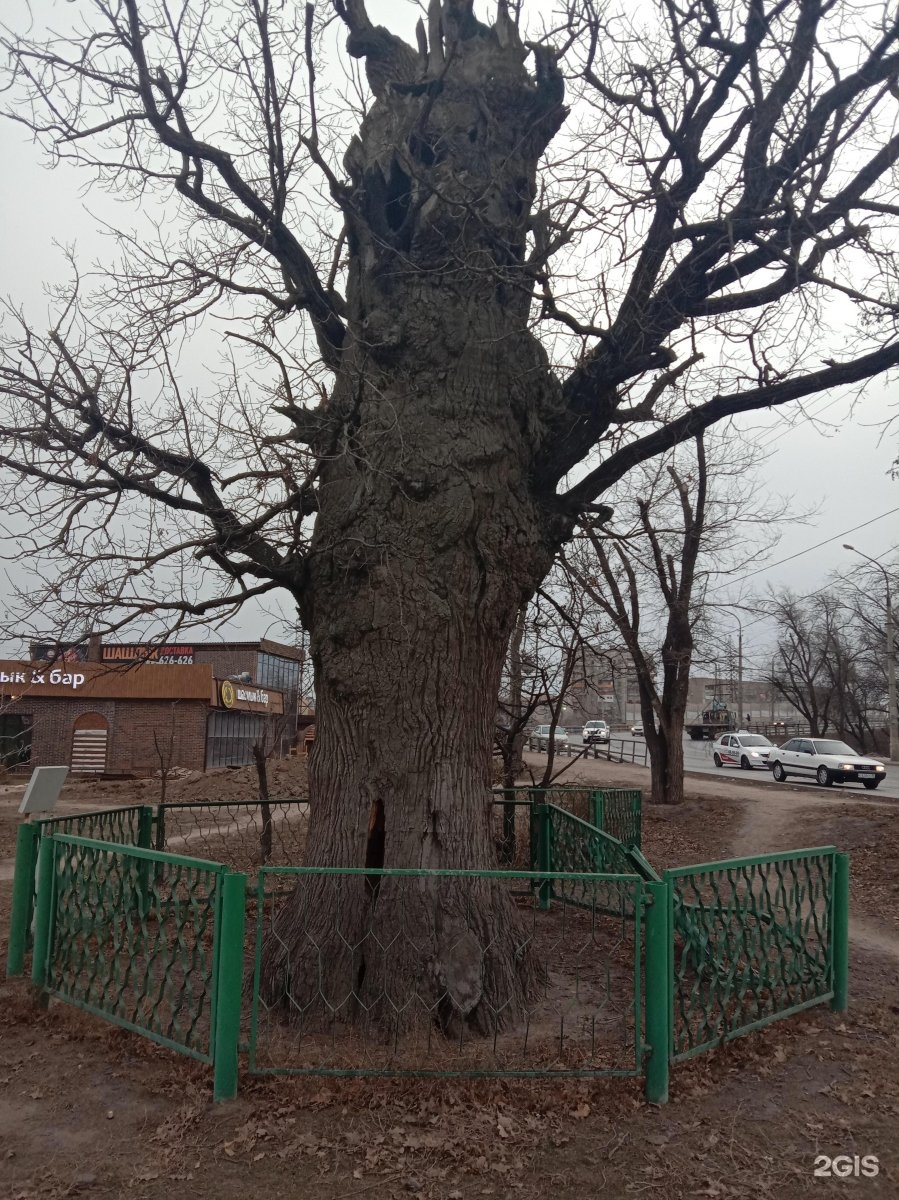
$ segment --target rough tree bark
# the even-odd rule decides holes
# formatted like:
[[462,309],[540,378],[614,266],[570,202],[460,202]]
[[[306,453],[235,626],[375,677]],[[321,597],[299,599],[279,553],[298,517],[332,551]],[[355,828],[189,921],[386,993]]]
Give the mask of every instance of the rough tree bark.
[[[306,585],[299,598],[315,671],[317,736],[310,764],[311,819],[306,866],[495,868],[491,821],[490,750],[503,657],[518,611],[546,573],[569,524],[531,491],[534,421],[549,420],[562,402],[543,349],[527,328],[531,292],[525,245],[539,157],[563,119],[561,80],[550,52],[537,52],[537,79],[530,77],[515,26],[503,14],[492,29],[477,22],[465,0],[432,4],[427,54],[414,55],[385,29],[370,25],[361,5],[347,4],[348,50],[364,59],[375,100],[344,160],[353,185],[345,238],[349,254],[347,333],[330,413],[343,431],[339,444],[322,447],[318,513]],[[342,945],[358,940],[376,903],[381,939],[394,928],[408,950],[391,957],[391,978],[399,993],[453,996],[451,1019],[481,1029],[516,1020],[535,978],[535,967],[521,951],[515,909],[504,887],[481,883],[472,906],[472,882],[425,886],[361,876],[338,885],[324,878],[321,897],[304,888],[281,913],[263,965],[263,989],[272,999],[281,994],[289,958],[293,992],[298,988],[297,948],[314,943],[336,986],[345,983],[348,961]],[[383,987],[383,965],[370,945],[364,962],[352,961],[357,991],[364,1004]],[[436,949],[433,962],[424,962],[412,945]]]

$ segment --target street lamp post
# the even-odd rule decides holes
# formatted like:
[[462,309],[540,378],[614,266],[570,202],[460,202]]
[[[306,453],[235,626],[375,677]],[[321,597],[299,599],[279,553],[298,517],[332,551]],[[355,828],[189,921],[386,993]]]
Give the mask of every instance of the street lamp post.
[[843,544],[843,548],[857,554],[877,567],[884,576],[886,596],[886,620],[885,624],[886,642],[886,666],[888,699],[889,756],[891,761],[896,762],[899,758],[899,712],[897,712],[897,700],[894,637],[891,590],[889,573],[878,560],[860,551],[850,544]]

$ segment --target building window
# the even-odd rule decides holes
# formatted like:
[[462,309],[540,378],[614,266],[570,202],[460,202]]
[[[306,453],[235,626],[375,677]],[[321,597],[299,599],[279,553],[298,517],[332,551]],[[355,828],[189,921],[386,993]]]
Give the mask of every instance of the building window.
[[240,712],[212,711],[209,717],[207,732],[207,749],[206,762],[207,768],[246,765],[253,761],[252,746],[262,738],[267,717],[252,713]]
[[20,715],[8,714],[0,714],[0,765],[5,769],[13,769],[31,761],[33,718],[31,714]]
[[267,653],[261,651],[258,656],[257,671],[257,683],[264,687],[268,687],[296,695],[299,691],[300,677],[300,665],[298,661]]

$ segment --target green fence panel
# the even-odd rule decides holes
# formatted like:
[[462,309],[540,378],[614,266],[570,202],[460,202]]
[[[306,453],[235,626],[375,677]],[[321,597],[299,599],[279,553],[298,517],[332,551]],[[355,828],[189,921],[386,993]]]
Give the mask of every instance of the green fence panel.
[[[644,882],[635,876],[522,872],[263,868],[253,898],[254,974],[248,1047],[250,1072],[259,1074],[466,1076],[476,1077],[642,1075],[644,1052],[642,1000]],[[617,907],[630,907],[637,919],[626,922],[604,913],[605,898],[611,889],[623,894]],[[547,883],[557,896],[548,912],[540,908],[541,887]],[[507,940],[497,938],[498,921],[505,932],[513,924],[517,935],[511,957]],[[289,899],[273,898],[290,883]]]
[[119,807],[65,815],[42,819],[35,822],[41,836],[48,834],[60,834],[116,843],[128,846],[139,846],[141,833],[145,827],[146,813],[152,813],[152,809],[143,805],[131,805]]
[[585,821],[593,821],[595,789],[579,785],[552,786],[540,788],[524,784],[511,788],[494,788],[494,836],[499,864],[505,869],[524,870],[540,870],[541,866],[537,854],[536,824],[529,811],[536,805],[549,803]]
[[[659,877],[639,852],[623,845],[620,841],[592,825],[551,804],[535,806],[541,838],[546,839],[547,847],[540,857],[539,864],[542,869],[565,874],[589,871],[618,875],[637,875],[647,881],[658,881]],[[614,905],[620,897],[616,893],[609,897],[610,911],[619,911]],[[632,916],[634,911],[626,906],[621,915]]]
[[536,860],[526,864],[521,859],[522,842],[519,835],[516,855],[512,849],[516,844],[513,833],[518,806],[526,804],[551,804],[595,826],[630,848],[640,849],[642,829],[642,792],[638,789],[601,789],[580,785],[569,785],[541,788],[522,785],[512,788],[493,788],[494,804],[502,806],[504,824],[502,835],[497,830],[497,845],[500,850],[500,861],[507,865],[536,867]]
[[607,789],[597,789],[594,793],[593,810],[589,818],[597,827],[616,838],[625,845],[640,849],[642,833],[642,792],[638,789]]
[[513,788],[493,788],[494,802],[511,803],[529,803],[533,804],[550,803],[585,820],[591,820],[593,799],[596,789],[591,786],[572,784],[544,787],[536,787],[529,785],[517,785]]
[[[140,804],[40,819],[30,824],[38,841],[45,836],[57,833],[113,842],[124,845],[148,845],[149,828],[152,821],[152,808]],[[28,905],[24,917],[24,950],[31,949],[32,936],[31,932],[37,888],[36,869],[29,870],[23,858],[22,865],[23,876],[28,875]],[[18,880],[20,865],[18,854],[15,871]],[[34,863],[36,868],[38,848],[35,844]]]
[[675,1062],[805,1008],[831,1000],[834,993],[834,953],[835,849],[827,847],[713,863],[664,872],[671,891],[669,923],[672,964],[671,1056]]
[[[36,930],[34,976],[47,993],[207,1063],[214,1060],[222,885],[228,870],[222,865],[57,833],[42,840],[42,858],[51,862],[50,879],[41,872]],[[42,923],[47,906],[50,911],[48,931]]]

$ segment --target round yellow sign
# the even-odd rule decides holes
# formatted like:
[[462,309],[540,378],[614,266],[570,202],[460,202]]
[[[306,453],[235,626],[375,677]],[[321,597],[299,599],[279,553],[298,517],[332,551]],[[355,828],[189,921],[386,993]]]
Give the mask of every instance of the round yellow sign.
[[233,707],[236,699],[235,690],[232,683],[226,680],[222,682],[220,692],[222,705],[227,708]]

